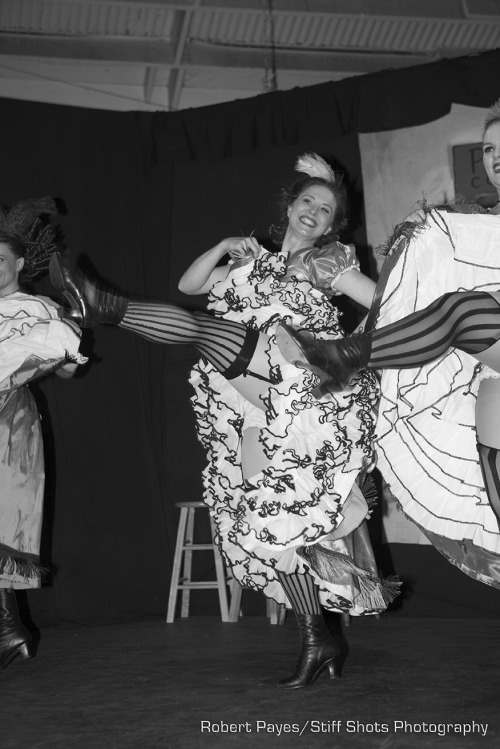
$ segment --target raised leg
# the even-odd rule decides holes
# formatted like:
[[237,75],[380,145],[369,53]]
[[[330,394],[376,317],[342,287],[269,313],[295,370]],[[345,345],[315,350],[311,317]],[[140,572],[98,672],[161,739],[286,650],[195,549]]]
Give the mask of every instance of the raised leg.
[[95,281],[71,269],[59,254],[55,253],[51,259],[50,276],[54,287],[61,292],[70,305],[70,309],[62,309],[60,315],[78,321],[82,327],[93,327],[103,324],[117,325],[154,343],[173,345],[185,344],[192,345],[203,356],[245,397],[260,408],[264,408],[261,397],[266,393],[270,383],[281,382],[279,364],[284,362],[277,347],[271,344],[269,337],[240,323],[226,320],[203,312],[193,312],[162,302],[128,299],[103,283]]
[[[399,369],[416,368],[429,363],[446,353],[451,347],[455,347],[487,363],[488,350],[494,348],[500,337],[500,304],[495,296],[485,292],[470,291],[448,293],[439,298],[426,308],[389,325],[368,333],[359,333],[337,341],[316,341],[308,334],[285,325],[281,326],[277,335],[280,350],[286,359],[311,370],[321,377],[325,388],[332,391],[344,389],[353,373],[365,367],[376,369]],[[495,360],[500,372],[500,356],[497,355],[490,366],[495,366]]]
[[469,292],[454,292],[443,295],[425,309],[414,313],[393,324],[374,331],[372,335],[372,347],[368,367],[377,369],[392,368],[409,368],[418,367],[431,362],[445,353],[451,347],[455,347],[474,356],[480,354],[495,344],[500,338],[500,306],[495,297],[485,292],[471,291]]

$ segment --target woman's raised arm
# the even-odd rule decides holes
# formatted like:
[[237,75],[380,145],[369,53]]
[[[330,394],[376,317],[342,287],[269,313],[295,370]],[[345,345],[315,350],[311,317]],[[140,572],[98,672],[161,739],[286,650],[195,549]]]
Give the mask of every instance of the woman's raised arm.
[[227,254],[234,260],[250,253],[255,256],[259,255],[260,248],[257,241],[252,237],[230,237],[223,240],[200,256],[190,265],[181,278],[178,285],[178,289],[185,294],[192,295],[208,293],[214,284],[226,277],[231,267],[230,263],[218,266],[218,262]]
[[351,299],[369,309],[372,303],[376,285],[374,281],[356,269],[352,269],[345,272],[339,276],[334,285],[335,290],[351,298]]

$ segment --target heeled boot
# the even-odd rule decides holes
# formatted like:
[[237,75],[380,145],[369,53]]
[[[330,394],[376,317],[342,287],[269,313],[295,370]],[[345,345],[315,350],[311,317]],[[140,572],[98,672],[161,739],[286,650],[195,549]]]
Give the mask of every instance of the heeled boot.
[[10,589],[0,588],[0,668],[6,668],[16,656],[20,655],[22,659],[27,659],[32,657],[32,638],[30,633],[21,623],[19,616],[15,591]]
[[345,657],[342,652],[340,647],[331,636],[326,626],[322,615],[296,614],[300,634],[301,646],[296,671],[291,677],[278,682],[277,687],[290,689],[303,687],[313,684],[324,671],[328,670],[331,679],[340,678]]
[[71,269],[68,263],[57,251],[51,257],[49,265],[49,272],[51,283],[65,298],[70,305],[69,309],[59,307],[59,316],[63,319],[69,319],[75,322],[82,328],[88,328],[103,324],[118,324],[123,318],[127,309],[129,300],[115,292],[111,287],[106,287],[102,282],[98,285],[80,272]]
[[348,337],[335,340],[317,340],[311,333],[295,328],[287,323],[280,323],[276,331],[276,341],[282,355],[288,362],[300,367],[305,368],[317,375],[320,379],[320,384],[313,393],[319,396],[324,391],[337,392],[346,389],[353,374],[362,369],[368,364],[371,351],[371,333],[356,333]]

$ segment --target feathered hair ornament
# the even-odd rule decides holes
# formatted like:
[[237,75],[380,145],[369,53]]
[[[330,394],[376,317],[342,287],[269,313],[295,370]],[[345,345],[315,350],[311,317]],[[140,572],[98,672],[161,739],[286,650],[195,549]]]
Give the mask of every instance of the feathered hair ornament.
[[335,173],[328,163],[321,157],[315,153],[311,152],[303,155],[298,158],[296,163],[295,170],[311,177],[319,178],[331,183],[336,183],[337,179]]
[[483,134],[487,129],[492,122],[500,121],[500,99],[498,99],[489,109],[484,122]]
[[31,279],[47,268],[50,257],[58,248],[57,231],[50,223],[42,220],[43,216],[57,215],[57,209],[55,201],[49,197],[36,199],[30,199],[18,202],[9,209],[0,209],[0,232],[19,239],[25,247],[23,275],[26,279]]

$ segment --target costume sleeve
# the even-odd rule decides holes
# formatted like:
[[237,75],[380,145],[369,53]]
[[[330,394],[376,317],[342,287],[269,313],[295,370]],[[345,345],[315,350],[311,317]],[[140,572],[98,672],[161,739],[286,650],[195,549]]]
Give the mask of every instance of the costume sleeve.
[[50,305],[34,296],[19,294],[0,300],[0,393],[12,390],[49,373],[69,360],[81,365],[88,360],[79,353],[81,332],[76,330],[68,323],[58,318],[56,309]]
[[329,296],[338,296],[342,293],[335,290],[335,284],[344,273],[351,270],[361,270],[356,254],[354,245],[345,245],[337,241],[320,248],[312,248],[293,256],[287,272],[306,276],[313,286],[322,291]]

